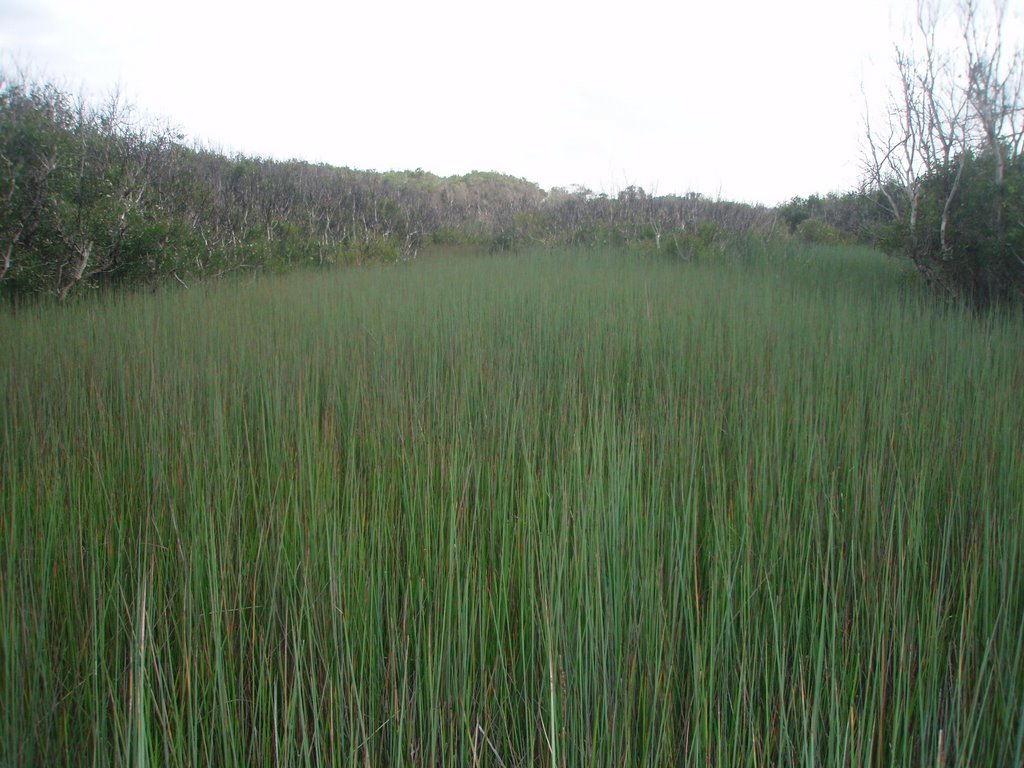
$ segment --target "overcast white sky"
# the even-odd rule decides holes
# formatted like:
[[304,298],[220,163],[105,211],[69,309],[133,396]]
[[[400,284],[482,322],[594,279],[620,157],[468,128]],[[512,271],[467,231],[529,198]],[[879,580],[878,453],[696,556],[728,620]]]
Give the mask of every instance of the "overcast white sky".
[[660,193],[697,192],[770,205],[793,196],[851,189],[858,180],[863,107],[862,82],[874,91],[891,73],[893,43],[903,34],[909,0],[706,0],[674,3],[649,0],[523,0],[499,3],[486,0],[365,0],[265,2],[261,0],[0,0],[0,47],[7,58],[75,88],[102,93],[118,87],[141,111],[165,118],[193,138],[227,151],[383,170],[422,168],[443,175],[490,169],[528,178],[546,188],[579,184],[610,194],[632,183]]

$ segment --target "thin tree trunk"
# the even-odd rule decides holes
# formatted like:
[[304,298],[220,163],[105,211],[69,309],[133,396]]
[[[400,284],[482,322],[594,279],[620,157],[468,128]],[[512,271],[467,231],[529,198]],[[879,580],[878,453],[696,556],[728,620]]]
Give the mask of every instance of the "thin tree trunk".
[[93,245],[92,241],[88,241],[80,251],[80,260],[73,273],[71,279],[59,290],[59,300],[63,302],[72,288],[82,279],[85,270],[88,265]]

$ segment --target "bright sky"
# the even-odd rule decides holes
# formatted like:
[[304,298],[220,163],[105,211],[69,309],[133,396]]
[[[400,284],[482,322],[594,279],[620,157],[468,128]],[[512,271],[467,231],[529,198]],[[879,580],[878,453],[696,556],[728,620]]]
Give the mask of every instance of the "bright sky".
[[0,0],[0,46],[6,58],[76,89],[103,94],[118,87],[143,113],[163,117],[190,137],[221,150],[382,170],[422,168],[443,175],[491,169],[531,179],[545,188],[578,184],[610,194],[633,183],[660,194],[694,192],[771,205],[794,196],[850,190],[858,181],[864,106],[862,83],[873,93],[891,77],[893,42],[903,37],[909,0],[675,0],[523,0],[501,3],[477,0],[364,0],[267,2],[251,0]]

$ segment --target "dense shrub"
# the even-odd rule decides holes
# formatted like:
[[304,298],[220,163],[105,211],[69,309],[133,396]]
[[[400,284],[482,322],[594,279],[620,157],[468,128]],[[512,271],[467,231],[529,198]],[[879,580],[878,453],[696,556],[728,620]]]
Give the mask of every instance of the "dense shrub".
[[850,243],[853,239],[847,234],[842,232],[824,221],[812,218],[803,219],[797,226],[795,232],[801,241],[809,244],[824,245],[837,245]]
[[961,299],[981,308],[1024,298],[1024,161],[1005,162],[1002,183],[996,183],[996,159],[989,153],[971,153],[927,175],[921,182],[915,226],[911,227],[905,217],[890,224],[884,242],[887,250],[909,254],[935,289],[952,298]]

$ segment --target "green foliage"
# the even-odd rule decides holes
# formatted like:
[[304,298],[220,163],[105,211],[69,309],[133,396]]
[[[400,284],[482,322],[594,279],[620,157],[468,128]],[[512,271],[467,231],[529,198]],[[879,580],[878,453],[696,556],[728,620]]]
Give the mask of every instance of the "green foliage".
[[0,78],[0,296],[47,294],[60,297],[89,288],[228,274],[241,270],[283,271],[297,265],[377,262],[407,257],[436,232],[436,243],[503,241],[524,207],[538,205],[544,195],[534,183],[493,173],[475,173],[445,179],[420,171],[382,174],[241,156],[231,158],[184,146],[174,134],[140,128],[116,99],[97,108],[73,98],[56,85]]
[[680,233],[674,233],[662,240],[666,247],[666,254],[672,256],[677,255],[686,259],[706,259],[710,257],[717,257],[723,253],[728,233],[720,226],[710,221],[703,221]]
[[54,85],[0,79],[0,292],[0,296],[37,295],[66,296],[96,288],[187,280],[257,270],[280,272],[296,266],[377,262],[409,258],[423,245],[475,247],[501,253],[530,246],[636,246],[660,252],[672,237],[671,253],[705,257],[721,250],[727,234],[767,232],[775,219],[768,209],[706,199],[698,195],[659,197],[633,186],[612,197],[585,189],[543,191],[532,182],[487,171],[443,178],[424,171],[379,173],[246,156],[228,157],[182,144],[180,136],[140,125],[116,99],[96,107],[74,98]]
[[[971,153],[927,175],[921,182],[916,226],[911,228],[907,216],[889,226],[884,243],[888,250],[909,255],[936,289],[948,296],[966,301],[979,308],[1024,300],[1024,198],[1024,160],[1006,163],[1002,183],[996,183],[996,162],[991,153]],[[943,242],[943,217],[947,220]]]
[[503,229],[492,236],[488,244],[488,250],[492,253],[508,252],[514,250],[518,247],[518,240],[516,232],[512,229]]
[[820,220],[808,217],[800,222],[795,231],[796,236],[804,243],[815,245],[838,245],[851,243],[852,238],[834,227]]
[[430,238],[432,244],[440,246],[449,246],[462,244],[466,238],[466,234],[456,229],[445,227],[441,227],[432,232]]
[[400,260],[401,254],[398,246],[394,241],[382,238],[376,238],[362,242],[341,244],[323,258],[324,263],[332,265],[351,266],[390,263]]
[[884,203],[875,196],[857,192],[840,194],[831,193],[825,196],[812,195],[806,198],[796,197],[777,209],[779,217],[784,224],[789,235],[798,237],[806,242],[826,244],[850,243],[877,244],[880,237],[880,230],[887,222]]
[[789,234],[796,234],[799,226],[811,216],[808,201],[801,200],[800,198],[795,198],[779,209],[780,216],[786,224],[788,229]]
[[147,191],[146,165],[162,139],[133,128],[123,107],[114,99],[99,110],[75,101],[54,86],[3,80],[0,95],[0,244],[5,260],[1,285],[7,293],[48,293],[63,297],[78,284],[113,285],[145,279],[160,267],[169,223]]
[[365,243],[359,249],[360,258],[359,263],[384,263],[397,261],[399,257],[399,251],[397,245],[392,240],[381,238],[377,238]]
[[31,306],[0,315],[0,617],[0,765],[37,765],[638,766],[1020,766],[1024,704],[1024,509],[1021,319],[1002,312],[980,318],[893,287],[905,265],[865,249],[813,248],[787,238],[780,252],[731,253],[719,263],[636,258],[622,251],[521,253],[517,258],[430,259],[399,269],[374,268],[199,285],[187,290],[88,298],[69,307]]

